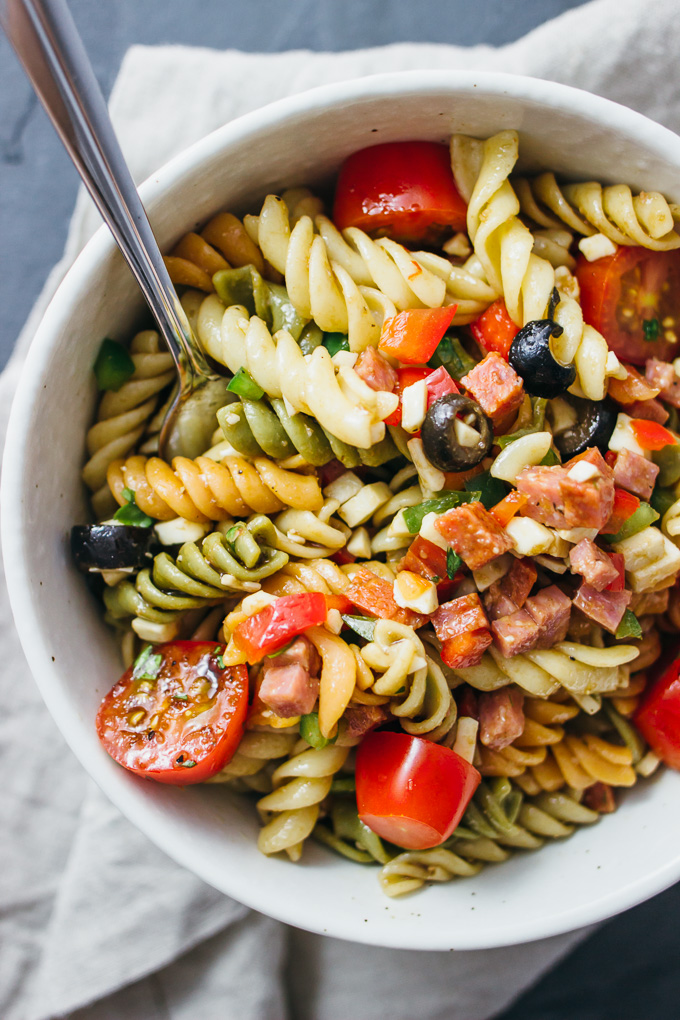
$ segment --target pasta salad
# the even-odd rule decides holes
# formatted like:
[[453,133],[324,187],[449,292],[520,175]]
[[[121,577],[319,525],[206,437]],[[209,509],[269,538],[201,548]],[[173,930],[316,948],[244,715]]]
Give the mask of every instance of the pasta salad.
[[158,433],[176,381],[172,360],[154,329],[141,330],[128,345],[104,339],[93,369],[101,395],[83,472],[97,523],[72,528],[71,549],[119,636],[126,670],[101,704],[96,728],[109,755],[139,776],[169,784],[219,783],[254,799],[261,821],[259,849],[298,861],[309,838],[360,864],[378,864],[381,886],[392,897],[459,876],[562,837],[616,809],[619,793],[664,763],[680,768],[680,698],[675,657],[680,631],[680,236],[680,210],[658,193],[634,194],[628,186],[559,182],[553,173],[518,176],[519,134],[508,129],[484,141],[456,134],[448,145],[419,141],[378,144],[352,154],[341,167],[330,203],[301,186],[265,198],[258,212],[240,218],[226,211],[182,238],[165,260],[188,319],[204,350],[229,378],[228,401],[216,414],[211,447],[194,459],[158,457]]

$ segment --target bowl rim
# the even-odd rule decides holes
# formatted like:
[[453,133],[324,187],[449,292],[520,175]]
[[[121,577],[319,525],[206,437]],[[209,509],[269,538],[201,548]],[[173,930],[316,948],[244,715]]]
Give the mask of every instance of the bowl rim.
[[[39,381],[48,363],[53,340],[90,279],[118,249],[106,226],[101,227],[80,253],[56,291],[37,328],[23,366],[11,409],[4,452],[0,501],[3,555],[12,612],[23,649],[43,700],[74,755],[104,793],[127,818],[171,858],[209,884],[214,884],[205,867],[191,855],[189,846],[172,838],[173,821],[162,824],[162,832],[147,817],[142,796],[135,796],[116,771],[107,769],[82,746],[80,734],[84,724],[73,704],[61,698],[52,677],[59,673],[42,636],[37,607],[23,564],[24,530],[21,501],[24,455],[31,413],[40,393]],[[642,150],[675,161],[680,169],[680,137],[644,115],[605,98],[559,83],[499,72],[409,70],[355,78],[296,93],[232,120],[193,144],[151,175],[139,189],[143,200],[160,199],[197,166],[234,143],[245,141],[286,120],[365,99],[451,90],[457,94],[476,91],[535,103],[601,123],[637,140]],[[313,906],[283,897],[274,905],[269,894],[261,894],[254,883],[244,890],[226,868],[221,891],[250,907],[285,923],[350,941],[404,949],[447,950],[458,940],[458,949],[482,949],[511,945],[557,935],[598,922],[633,906],[666,889],[680,878],[680,852],[675,859],[607,894],[548,919],[518,920],[510,926],[498,926],[463,942],[436,930],[429,937],[405,938],[403,928],[395,926],[395,938],[327,915],[321,920]]]

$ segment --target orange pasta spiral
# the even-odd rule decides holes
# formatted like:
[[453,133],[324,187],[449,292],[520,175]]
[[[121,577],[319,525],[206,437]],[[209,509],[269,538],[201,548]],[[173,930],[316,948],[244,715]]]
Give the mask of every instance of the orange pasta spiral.
[[252,264],[260,274],[273,281],[281,278],[266,262],[259,248],[249,236],[240,220],[234,214],[223,212],[212,218],[200,233],[190,232],[183,236],[169,256],[163,258],[173,284],[188,286],[206,292],[214,292],[212,276],[219,271]]

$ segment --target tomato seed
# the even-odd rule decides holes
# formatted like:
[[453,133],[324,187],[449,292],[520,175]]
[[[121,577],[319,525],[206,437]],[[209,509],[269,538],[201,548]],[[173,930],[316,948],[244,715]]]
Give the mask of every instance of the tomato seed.
[[128,714],[128,723],[132,726],[136,726],[143,720],[146,715],[146,710],[142,708],[139,708],[132,711]]

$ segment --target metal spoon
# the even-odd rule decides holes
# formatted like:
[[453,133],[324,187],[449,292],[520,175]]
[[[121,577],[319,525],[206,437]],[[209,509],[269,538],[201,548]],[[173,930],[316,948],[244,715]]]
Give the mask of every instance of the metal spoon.
[[167,459],[180,455],[195,457],[206,450],[215,427],[214,411],[228,402],[227,379],[212,372],[192,331],[170,279],[143,206],[119,146],[108,111],[80,37],[64,0],[0,0],[0,21],[41,102],[137,280],[175,362],[178,375],[178,390],[162,424],[158,452]]

